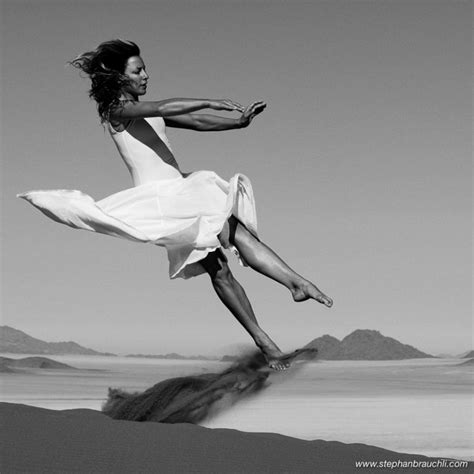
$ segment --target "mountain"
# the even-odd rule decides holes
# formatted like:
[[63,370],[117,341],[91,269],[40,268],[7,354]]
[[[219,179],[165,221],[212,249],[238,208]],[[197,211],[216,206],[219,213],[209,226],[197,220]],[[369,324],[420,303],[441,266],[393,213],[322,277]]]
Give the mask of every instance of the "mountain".
[[332,360],[332,359],[336,358],[341,342],[341,341],[334,337],[329,335],[322,335],[324,336],[315,339],[304,347],[308,347],[317,349],[318,353],[318,359]]
[[332,336],[326,335],[311,341],[306,347],[317,348],[319,354],[318,358],[328,360],[397,360],[417,358],[429,358],[434,356],[422,352],[409,345],[403,344],[392,338],[384,336],[378,331],[372,330],[362,330],[360,329],[353,332],[340,341]]
[[472,350],[467,353],[468,354],[463,355],[462,359],[463,358],[474,358],[474,350]]
[[103,353],[81,346],[75,342],[71,341],[65,342],[47,342],[34,338],[23,332],[14,328],[7,326],[0,326],[0,352],[9,353],[32,354],[53,354],[57,355],[68,354],[93,355],[103,355],[112,356],[115,354],[107,353]]
[[6,371],[12,371],[13,368],[29,368],[52,369],[71,369],[75,370],[75,367],[62,363],[56,361],[48,358],[42,357],[28,357],[20,359],[13,359],[5,357],[0,357],[0,367],[11,369]]

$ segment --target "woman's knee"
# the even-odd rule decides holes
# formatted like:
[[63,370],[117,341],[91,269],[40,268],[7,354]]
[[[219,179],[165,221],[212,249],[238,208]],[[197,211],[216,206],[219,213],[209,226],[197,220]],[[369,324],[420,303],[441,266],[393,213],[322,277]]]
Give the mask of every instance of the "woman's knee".
[[233,278],[227,259],[223,252],[219,249],[211,253],[203,260],[201,262],[209,275],[214,284],[221,285],[228,285],[232,282]]
[[222,263],[218,271],[213,275],[212,279],[214,284],[218,286],[223,287],[231,286],[233,282],[233,276],[229,266],[226,262]]

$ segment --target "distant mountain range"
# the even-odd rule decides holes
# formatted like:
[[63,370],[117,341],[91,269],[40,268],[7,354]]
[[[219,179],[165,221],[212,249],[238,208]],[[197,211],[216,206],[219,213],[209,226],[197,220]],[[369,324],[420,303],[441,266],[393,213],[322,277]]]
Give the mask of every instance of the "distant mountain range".
[[331,360],[397,360],[419,358],[430,358],[435,356],[425,353],[409,345],[404,344],[392,338],[384,336],[378,331],[374,330],[363,330],[359,329],[351,333],[341,340],[329,335],[325,335],[315,339],[305,346],[318,349],[318,359]]
[[[378,330],[358,329],[341,340],[329,335],[318,337],[305,346],[318,349],[318,359],[329,360],[397,360],[419,358],[430,358],[435,356],[423,352],[409,345],[404,344],[392,338],[382,335]],[[0,352],[6,353],[62,355],[67,354],[88,355],[115,356],[115,354],[99,352],[82,346],[73,341],[63,342],[47,342],[34,338],[23,332],[8,326],[0,326]],[[140,354],[130,354],[125,357],[133,357],[178,360],[214,360],[233,361],[237,356],[229,355],[219,358],[200,356],[185,356],[175,353],[162,355]],[[474,350],[464,354],[464,358],[474,357]]]
[[5,357],[0,357],[0,373],[5,373],[18,372],[14,369],[18,368],[21,369],[31,369],[29,368],[38,369],[58,369],[75,370],[75,367],[70,366],[45,357],[28,357],[20,359],[13,359]]
[[39,354],[60,355],[71,354],[112,356],[116,354],[106,353],[102,353],[82,346],[73,341],[63,342],[47,342],[34,338],[23,332],[14,328],[7,326],[0,326],[0,352],[8,353],[29,354]]

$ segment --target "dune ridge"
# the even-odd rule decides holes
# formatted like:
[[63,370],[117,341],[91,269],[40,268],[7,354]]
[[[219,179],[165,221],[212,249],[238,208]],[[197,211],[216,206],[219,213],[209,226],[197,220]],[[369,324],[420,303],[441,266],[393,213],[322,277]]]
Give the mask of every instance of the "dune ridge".
[[[0,403],[0,417],[2,424],[0,435],[0,472],[7,474],[17,472],[63,474],[71,472],[86,473],[142,474],[149,473],[220,473],[338,473],[371,472],[367,469],[355,469],[355,462],[363,460],[378,461],[394,460],[427,461],[435,459],[417,455],[399,453],[363,444],[346,444],[335,441],[306,441],[271,433],[249,433],[226,429],[210,429],[190,424],[169,424],[113,420],[101,412],[83,409],[56,411],[24,405]],[[460,470],[439,468],[436,472],[460,472]],[[420,469],[404,469],[396,472],[420,472]],[[373,472],[387,472],[391,469],[377,469]]]

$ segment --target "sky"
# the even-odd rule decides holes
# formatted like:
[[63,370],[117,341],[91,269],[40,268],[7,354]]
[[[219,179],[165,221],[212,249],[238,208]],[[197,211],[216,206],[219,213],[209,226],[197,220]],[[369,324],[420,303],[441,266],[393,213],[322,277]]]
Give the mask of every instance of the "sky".
[[1,322],[48,341],[73,340],[97,350],[119,353],[153,353],[212,354],[229,352],[236,344],[251,343],[250,338],[216,298],[206,274],[189,280],[170,280],[165,249],[72,229],[54,222],[14,195],[31,189],[80,189],[97,200],[134,185],[110,138],[100,125],[93,102],[87,96],[89,82],[65,62],[111,38],[129,39],[139,44],[150,78],[146,100],[160,100],[173,97],[230,98],[244,104],[262,99],[269,105],[247,130],[206,133],[170,129],[167,134],[183,171],[212,170],[227,180],[238,171],[251,178],[257,205],[259,236],[299,273],[313,281],[335,301],[331,310],[315,302],[293,303],[289,291],[229,258],[234,274],[246,290],[261,325],[284,350],[290,350],[326,333],[341,339],[356,329],[373,329],[432,354],[464,352],[472,348],[472,194],[471,1],[451,1],[231,1],[90,1],[2,0],[1,5],[2,307]]

